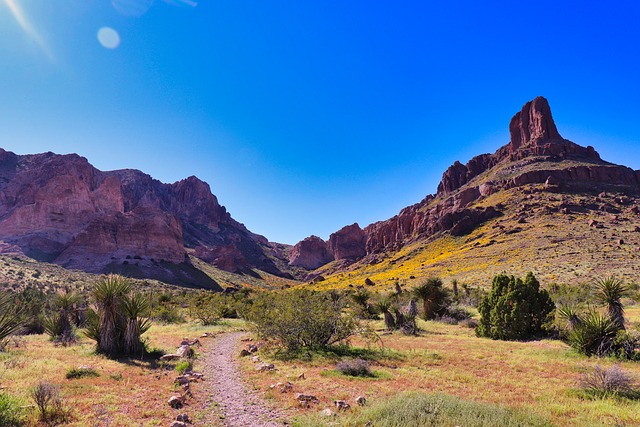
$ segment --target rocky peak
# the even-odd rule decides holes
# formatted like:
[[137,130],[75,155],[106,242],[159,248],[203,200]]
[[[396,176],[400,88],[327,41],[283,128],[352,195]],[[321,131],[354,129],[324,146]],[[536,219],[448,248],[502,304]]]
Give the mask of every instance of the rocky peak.
[[297,243],[292,249],[289,255],[289,264],[293,266],[298,266],[309,270],[313,270],[334,260],[334,257],[327,243],[319,237],[312,235]]
[[550,107],[547,100],[540,96],[526,103],[520,112],[516,113],[511,120],[509,127],[510,135],[510,141],[509,145],[510,151],[515,152],[521,147],[532,145],[538,146],[551,141],[563,140],[559,133],[553,120]]
[[344,227],[340,230],[330,235],[329,242],[329,246],[336,260],[347,259],[354,260],[362,258],[366,255],[366,234],[356,222],[354,224]]

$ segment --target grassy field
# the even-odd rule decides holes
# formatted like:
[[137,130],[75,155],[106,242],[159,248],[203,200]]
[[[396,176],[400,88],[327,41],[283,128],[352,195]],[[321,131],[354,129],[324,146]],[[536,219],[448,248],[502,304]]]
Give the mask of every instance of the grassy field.
[[[314,354],[310,360],[286,361],[273,356],[271,360],[279,370],[272,373],[255,372],[251,359],[243,359],[243,367],[251,382],[266,391],[272,383],[288,381],[294,383],[291,394],[272,390],[266,394],[278,405],[308,414],[297,421],[300,426],[322,425],[317,412],[325,408],[333,408],[333,400],[346,400],[353,408],[335,420],[336,425],[366,425],[369,408],[361,409],[353,402],[357,396],[365,396],[371,406],[378,407],[403,391],[416,391],[456,396],[467,401],[489,404],[495,410],[512,409],[555,426],[640,426],[640,401],[618,398],[593,398],[582,392],[578,384],[583,373],[591,370],[597,365],[609,367],[616,363],[640,380],[640,366],[635,362],[619,362],[609,359],[586,358],[577,354],[562,342],[555,340],[524,342],[508,342],[477,338],[473,330],[465,327],[434,322],[421,322],[422,334],[416,337],[396,333],[381,336],[381,344],[368,348],[361,342],[354,342],[361,350],[352,350],[350,354]],[[355,357],[369,359],[374,377],[348,377],[336,371],[335,366],[338,361]],[[297,401],[293,397],[295,393],[313,394],[320,400],[320,404],[307,409],[299,409]],[[634,308],[629,314],[635,319],[640,314],[640,310]]]

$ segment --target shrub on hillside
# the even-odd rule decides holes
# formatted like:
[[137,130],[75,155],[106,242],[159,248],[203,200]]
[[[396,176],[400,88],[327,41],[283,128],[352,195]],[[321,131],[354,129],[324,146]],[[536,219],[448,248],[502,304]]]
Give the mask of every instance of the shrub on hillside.
[[551,320],[550,316],[555,307],[547,291],[540,288],[539,284],[532,273],[528,273],[524,281],[513,276],[499,275],[494,277],[491,290],[488,296],[483,299],[478,308],[481,317],[476,332],[478,336],[504,340],[524,340],[542,335],[544,331],[543,327]]
[[289,351],[296,351],[303,348],[310,349],[322,349],[345,340],[356,332],[355,322],[348,314],[344,313],[345,302],[342,296],[335,293],[323,293],[304,290],[294,290],[280,293],[264,293],[256,296],[250,305],[245,308],[244,316],[254,327],[257,334],[263,338],[277,340]]

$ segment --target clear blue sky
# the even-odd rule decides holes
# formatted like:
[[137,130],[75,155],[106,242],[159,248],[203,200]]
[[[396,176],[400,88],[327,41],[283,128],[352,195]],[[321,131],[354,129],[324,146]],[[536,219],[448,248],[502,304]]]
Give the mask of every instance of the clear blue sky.
[[0,0],[0,147],[22,154],[38,152],[79,153],[101,170],[137,168],[166,183],[195,175],[206,181],[233,217],[272,240],[291,244],[313,233],[326,239],[331,232],[357,221],[363,226],[389,217],[435,191],[442,173],[455,159],[465,162],[474,155],[494,151],[508,141],[508,120],[527,101],[541,94],[548,98],[561,135],[583,145],[594,145],[605,159],[640,169],[640,3],[636,0],[612,2],[576,1],[501,2],[445,1],[95,0]]

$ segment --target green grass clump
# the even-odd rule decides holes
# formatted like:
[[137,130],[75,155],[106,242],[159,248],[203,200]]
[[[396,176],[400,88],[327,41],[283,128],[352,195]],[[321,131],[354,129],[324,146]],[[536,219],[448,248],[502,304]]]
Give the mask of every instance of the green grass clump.
[[190,361],[185,361],[178,363],[175,367],[176,373],[177,371],[179,375],[183,375],[186,371],[192,368],[192,365]]
[[[500,406],[466,401],[456,397],[442,394],[430,394],[419,392],[407,392],[365,408],[358,414],[351,415],[342,419],[339,425],[353,427],[372,425],[376,427],[416,427],[420,426],[441,427],[461,426],[470,427],[535,427],[552,426],[549,422],[537,416]],[[297,420],[293,425],[298,427],[326,426],[326,418],[314,417],[305,417]]]
[[0,427],[16,427],[24,425],[23,416],[23,411],[20,404],[17,399],[5,393],[0,393]]
[[95,369],[87,367],[80,367],[78,368],[73,368],[69,370],[66,374],[66,379],[77,379],[87,377],[98,377],[99,373]]

